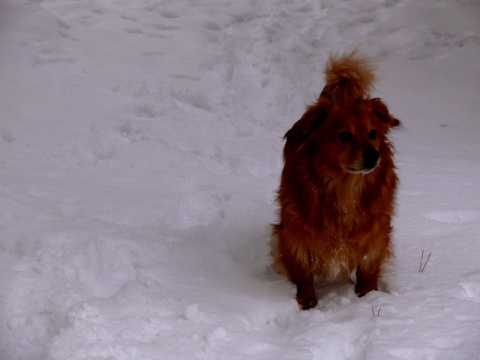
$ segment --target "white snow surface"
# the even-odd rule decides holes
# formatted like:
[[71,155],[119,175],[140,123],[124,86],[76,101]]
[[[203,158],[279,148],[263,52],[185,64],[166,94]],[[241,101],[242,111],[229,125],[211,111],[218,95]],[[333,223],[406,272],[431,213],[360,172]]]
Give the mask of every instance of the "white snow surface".
[[[154,0],[0,0],[0,360],[226,359],[352,359],[480,359],[480,4],[478,0],[238,0],[234,1]],[[324,87],[323,67],[329,53],[348,51],[356,47],[379,62],[375,95],[383,98],[404,126],[392,133],[400,182],[395,223],[396,260],[385,280],[385,289],[357,299],[352,284],[318,284],[319,305],[310,311],[300,311],[294,297],[296,287],[270,269],[270,224],[276,220],[275,194],[282,166],[283,136]],[[422,251],[424,270],[419,272]]]

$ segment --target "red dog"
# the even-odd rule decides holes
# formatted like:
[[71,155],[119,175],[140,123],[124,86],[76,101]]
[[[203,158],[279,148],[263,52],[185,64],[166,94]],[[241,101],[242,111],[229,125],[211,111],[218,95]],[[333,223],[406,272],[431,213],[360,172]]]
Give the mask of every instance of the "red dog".
[[280,222],[273,226],[274,246],[274,263],[297,287],[296,299],[303,310],[316,306],[318,300],[314,288],[314,275],[330,280],[347,279],[356,269],[356,281],[355,290],[359,297],[378,288],[378,281],[384,263],[392,254],[390,235],[392,230],[391,219],[393,213],[397,178],[394,171],[393,152],[387,137],[390,128],[399,125],[399,121],[390,114],[385,104],[378,98],[368,98],[368,92],[374,79],[372,62],[368,59],[363,58],[355,51],[341,57],[330,57],[325,70],[327,83],[316,103],[310,106],[302,117],[285,135],[284,164],[278,196],[280,207]]

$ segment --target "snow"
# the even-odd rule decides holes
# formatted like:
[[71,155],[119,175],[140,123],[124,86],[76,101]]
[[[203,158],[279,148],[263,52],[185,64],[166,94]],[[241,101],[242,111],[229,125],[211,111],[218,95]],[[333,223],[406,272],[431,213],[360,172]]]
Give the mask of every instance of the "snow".
[[[0,164],[0,360],[143,359],[480,359],[480,163],[480,71],[480,4],[475,0],[321,0],[250,0],[228,1],[104,0],[0,0]],[[400,180],[395,227],[396,259],[386,280],[385,292],[374,292],[359,300],[350,284],[318,285],[320,300],[316,308],[302,313],[295,302],[293,285],[270,270],[270,225],[276,218],[275,194],[282,165],[283,136],[323,88],[323,65],[330,52],[349,51],[356,46],[379,61],[379,72],[375,95],[383,98],[404,126],[392,134]],[[422,250],[424,271],[419,272]]]

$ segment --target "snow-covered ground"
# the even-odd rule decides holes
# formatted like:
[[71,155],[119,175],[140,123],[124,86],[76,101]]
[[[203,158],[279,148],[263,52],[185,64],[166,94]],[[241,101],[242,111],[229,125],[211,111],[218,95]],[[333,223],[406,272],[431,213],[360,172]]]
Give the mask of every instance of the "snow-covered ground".
[[[142,359],[296,359],[480,359],[480,3],[476,0],[240,0],[236,1],[154,0],[0,0],[0,360]],[[381,96],[404,125],[393,133],[400,184],[395,224],[396,262],[387,280],[389,292],[374,292],[358,300],[351,284],[320,285],[318,307],[304,313],[297,308],[294,286],[270,270],[270,223],[276,219],[275,193],[282,165],[283,135],[323,89],[323,65],[329,53],[350,50],[357,46],[380,61],[376,96]],[[422,273],[419,268],[423,250],[423,265],[432,253]]]

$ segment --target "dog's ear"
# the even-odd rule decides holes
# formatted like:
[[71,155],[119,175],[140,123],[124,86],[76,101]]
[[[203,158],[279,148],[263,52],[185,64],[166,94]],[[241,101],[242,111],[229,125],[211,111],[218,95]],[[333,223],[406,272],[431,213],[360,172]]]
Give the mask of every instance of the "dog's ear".
[[367,100],[367,101],[372,109],[373,114],[389,127],[395,127],[400,125],[400,121],[391,115],[385,103],[379,98],[373,98],[375,99],[371,99]]
[[309,106],[304,114],[301,119],[297,121],[289,131],[285,134],[285,138],[288,142],[292,142],[297,144],[301,144],[310,134],[322,124],[327,117],[333,104],[329,100],[325,99],[319,99],[319,101],[313,105]]

